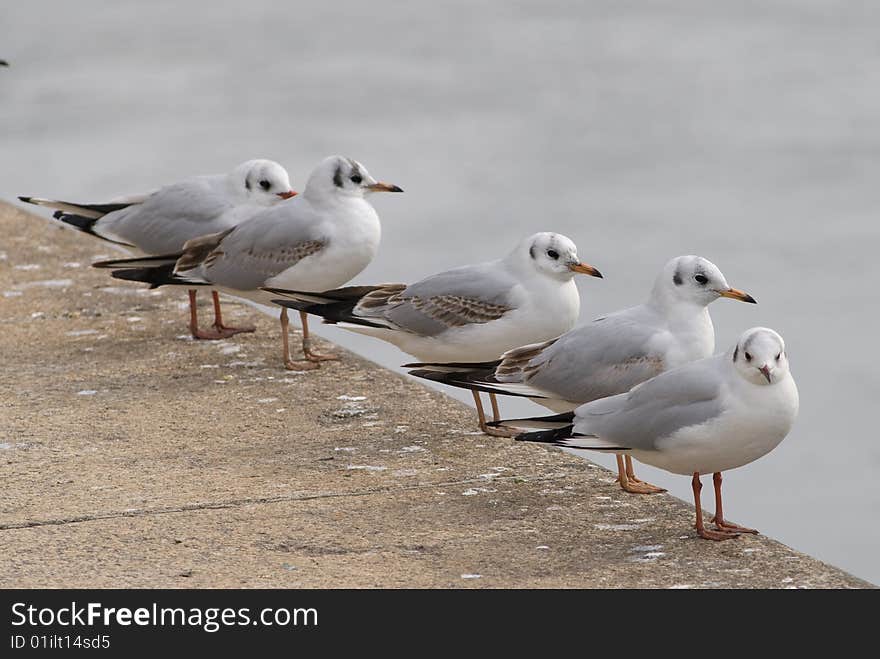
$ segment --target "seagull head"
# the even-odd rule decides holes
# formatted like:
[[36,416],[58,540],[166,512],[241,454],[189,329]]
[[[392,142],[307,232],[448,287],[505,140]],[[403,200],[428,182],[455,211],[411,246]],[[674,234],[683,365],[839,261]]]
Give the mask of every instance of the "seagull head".
[[379,181],[372,177],[363,165],[352,159],[341,156],[330,156],[322,161],[313,171],[307,182],[304,194],[314,201],[331,198],[360,197],[372,192],[404,192],[399,186]]
[[236,167],[232,174],[233,184],[249,201],[263,205],[269,206],[283,199],[287,199],[296,195],[291,189],[288,173],[279,163],[269,160],[258,159],[247,161]]
[[562,281],[567,281],[573,278],[575,274],[580,273],[602,278],[601,274],[595,267],[580,261],[577,252],[577,248],[573,241],[564,235],[550,232],[543,232],[532,235],[521,242],[513,251],[508,258],[519,264],[523,263],[543,274]]
[[750,303],[756,303],[755,299],[747,293],[731,287],[718,267],[708,260],[699,256],[687,255],[674,258],[667,263],[655,283],[653,294],[653,299],[670,302],[682,302],[700,306],[706,306],[721,296]]
[[776,383],[785,377],[789,372],[789,366],[783,339],[778,333],[771,329],[763,327],[756,327],[745,331],[740,337],[732,355],[732,361],[739,374],[748,381],[755,384],[764,385]]

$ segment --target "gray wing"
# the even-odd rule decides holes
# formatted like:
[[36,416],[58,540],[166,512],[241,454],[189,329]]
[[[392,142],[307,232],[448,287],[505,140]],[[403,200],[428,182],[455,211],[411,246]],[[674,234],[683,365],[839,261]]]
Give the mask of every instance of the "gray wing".
[[452,328],[485,323],[498,319],[515,307],[513,293],[518,282],[496,262],[461,267],[431,276],[408,286],[402,290],[387,289],[389,294],[382,299],[367,295],[359,304],[355,311],[358,316],[383,319],[395,328],[423,336],[435,336]]
[[536,346],[529,346],[506,353],[496,371],[496,377],[501,382],[522,382],[562,400],[583,403],[628,391],[634,386],[659,374],[665,369],[663,354],[655,349],[659,332],[665,332],[651,311],[643,307],[635,307],[593,321],[568,332],[555,341]]
[[650,450],[661,440],[686,427],[703,424],[720,415],[724,410],[721,398],[721,360],[725,359],[724,354],[690,363],[666,372],[633,388],[630,392],[588,403],[576,409],[574,431],[579,434],[595,436],[614,445],[628,448]]
[[241,290],[254,290],[264,285],[266,281],[298,263],[302,259],[320,252],[327,246],[328,240],[323,236],[318,224],[301,206],[298,214],[294,199],[288,203],[270,208],[235,227],[205,259],[201,267],[203,278],[219,286]]
[[224,230],[234,225],[234,219],[227,217],[234,206],[226,195],[220,194],[212,177],[199,177],[163,187],[145,198],[143,202],[109,214],[99,220],[95,228],[99,234],[129,243],[150,254],[164,254],[180,250],[186,241],[199,236]]

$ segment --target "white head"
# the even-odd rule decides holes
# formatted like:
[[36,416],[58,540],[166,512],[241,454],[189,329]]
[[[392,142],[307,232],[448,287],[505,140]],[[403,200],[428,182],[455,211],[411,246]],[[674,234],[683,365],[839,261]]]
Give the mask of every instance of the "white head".
[[597,277],[602,277],[601,273],[591,265],[581,262],[577,254],[577,246],[567,237],[560,234],[548,232],[543,232],[532,235],[520,242],[517,246],[508,256],[506,260],[520,267],[533,268],[543,274],[562,281],[567,281],[573,278],[576,273],[588,274]]
[[733,351],[731,359],[738,373],[749,382],[761,385],[773,384],[785,378],[789,373],[789,365],[782,337],[772,329],[761,327],[756,327],[745,331],[740,337],[736,346]]
[[236,167],[230,175],[233,187],[251,202],[267,206],[297,195],[291,188],[288,173],[280,164],[270,160],[257,159],[247,161]]
[[371,176],[364,166],[352,159],[340,156],[330,156],[322,161],[312,172],[306,184],[303,194],[314,202],[334,198],[356,197],[361,199],[366,193],[383,191],[388,192],[404,192],[399,186],[378,181]]
[[720,297],[726,297],[750,303],[757,303],[752,296],[740,290],[730,287],[720,269],[707,259],[692,255],[675,257],[667,263],[655,282],[651,300],[663,304],[688,303],[699,306],[706,306]]

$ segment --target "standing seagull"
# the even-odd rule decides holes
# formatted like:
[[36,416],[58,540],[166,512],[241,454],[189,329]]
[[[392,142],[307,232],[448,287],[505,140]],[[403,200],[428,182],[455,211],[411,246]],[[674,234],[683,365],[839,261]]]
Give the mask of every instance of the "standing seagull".
[[[520,434],[517,440],[541,442],[572,448],[612,452],[627,452],[640,461],[676,474],[691,475],[696,511],[696,529],[701,538],[722,540],[757,531],[724,520],[721,494],[722,472],[753,462],[775,448],[790,431],[798,412],[798,391],[790,371],[783,338],[772,329],[757,327],[743,332],[735,347],[725,353],[690,363],[662,374],[635,387],[627,393],[594,401],[565,414],[528,420],[533,424],[556,429]],[[713,530],[704,528],[700,496],[700,475],[713,473],[716,505]]]
[[[83,204],[21,196],[21,201],[56,209],[53,217],[78,230],[109,242],[134,247],[148,254],[163,254],[181,249],[186,241],[204,235],[230,229],[265,208],[296,195],[290,188],[288,174],[282,166],[270,160],[250,160],[241,164],[228,174],[193,177],[161,188],[151,194],[122,199],[112,203]],[[189,289],[190,331],[195,339],[222,339],[239,332],[253,332],[254,328],[235,328],[223,325],[218,292],[212,290],[215,318],[212,331],[199,329],[196,304],[196,290]]]
[[[707,305],[722,296],[755,304],[751,295],[730,287],[720,269],[705,258],[689,255],[671,259],[657,277],[648,302],[604,316],[544,343],[523,346],[505,353],[498,361],[479,364],[410,364],[412,375],[455,386],[501,394],[527,397],[557,412],[569,411],[581,404],[627,391],[634,386],[671,368],[712,355],[716,338]],[[665,491],[635,478],[631,457],[618,455],[618,479],[622,488],[631,493],[649,494]],[[502,430],[490,434],[511,435]]]
[[[331,156],[320,163],[310,176],[303,193],[292,200],[261,212],[235,228],[187,241],[182,251],[150,258],[113,260],[95,263],[94,267],[115,269],[113,276],[122,279],[146,282],[152,285],[211,286],[266,304],[272,297],[259,289],[263,287],[295,288],[308,291],[324,291],[344,284],[364,269],[376,255],[381,235],[379,216],[364,195],[375,191],[403,192],[398,186],[376,181],[359,162],[339,156]],[[320,361],[337,358],[332,355],[320,355],[311,350],[306,316],[302,314],[304,362],[291,361],[288,344],[288,315],[285,307],[280,314],[284,367],[293,370],[317,369]]]
[[[273,287],[267,291],[286,298],[272,300],[277,304],[320,316],[328,323],[337,323],[349,330],[381,339],[422,360],[484,361],[498,358],[504,351],[527,342],[541,341],[556,336],[572,328],[579,314],[580,298],[573,278],[577,272],[602,277],[597,269],[579,260],[575,244],[568,237],[553,233],[537,233],[523,240],[504,258],[480,264],[464,266],[433,275],[410,285],[396,284],[344,288],[313,294]],[[479,393],[473,389],[481,429],[488,430]],[[495,419],[499,419],[494,393],[489,392]]]

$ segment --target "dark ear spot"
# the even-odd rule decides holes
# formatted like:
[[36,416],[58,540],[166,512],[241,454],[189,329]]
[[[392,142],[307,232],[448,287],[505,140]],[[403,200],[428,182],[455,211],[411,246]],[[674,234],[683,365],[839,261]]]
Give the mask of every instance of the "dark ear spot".
[[683,281],[680,271],[676,270],[674,274],[673,279],[674,284],[678,286],[682,285]]
[[733,357],[733,359],[734,363],[737,359],[738,355],[738,345],[737,345],[734,352]]
[[534,259],[535,257],[535,246],[533,245],[531,245],[529,249],[530,256]]
[[333,182],[335,186],[341,188],[343,187],[342,170],[341,166],[337,166],[333,178]]
[[250,190],[251,188],[250,180],[248,179],[246,179],[245,184],[247,190]]

